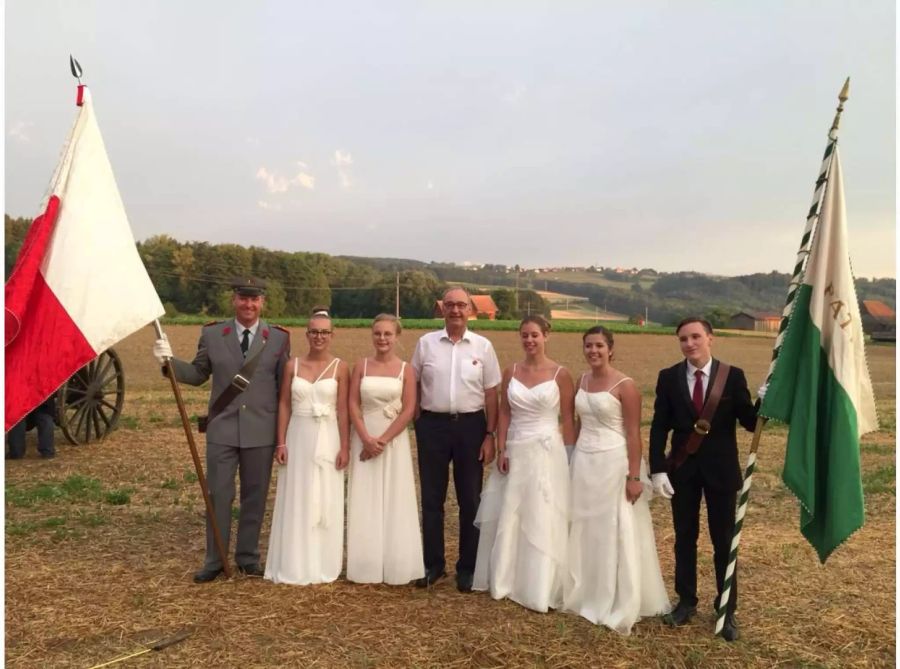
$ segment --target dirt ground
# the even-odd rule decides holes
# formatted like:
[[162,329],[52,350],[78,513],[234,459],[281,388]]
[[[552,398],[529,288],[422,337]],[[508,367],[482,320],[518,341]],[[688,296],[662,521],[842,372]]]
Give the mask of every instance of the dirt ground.
[[[429,591],[403,587],[355,585],[342,580],[326,585],[293,588],[243,576],[198,587],[190,580],[203,558],[203,504],[171,393],[150,353],[153,334],[149,327],[115,347],[124,360],[127,388],[121,427],[102,443],[76,447],[61,444],[53,461],[38,459],[30,432],[27,458],[6,465],[6,664],[11,667],[88,667],[137,650],[187,628],[191,633],[184,641],[118,665],[165,667],[521,667],[866,667],[895,665],[895,347],[873,346],[867,351],[883,430],[864,437],[862,446],[867,524],[822,566],[798,530],[798,504],[780,481],[786,431],[776,427],[764,431],[740,552],[740,641],[730,645],[712,636],[714,583],[710,543],[701,529],[699,576],[701,605],[698,616],[684,628],[669,629],[656,618],[639,622],[631,636],[623,637],[567,613],[538,614],[482,593],[460,595],[451,577]],[[643,437],[646,441],[657,371],[680,357],[674,337],[650,335],[617,335],[614,364],[637,380],[644,397]],[[728,337],[714,341],[714,354],[743,368],[753,389],[763,380],[771,353],[772,339]],[[669,507],[659,498],[651,504],[663,574],[672,594],[673,536]],[[578,334],[554,334],[549,353],[577,374],[583,367]],[[367,330],[339,330],[334,341],[334,353],[351,361],[370,351]],[[195,347],[198,327],[167,327],[176,354],[189,359]],[[521,356],[515,332],[491,333],[503,365]],[[451,487],[447,508],[447,556],[451,566],[456,554],[456,509]],[[189,414],[203,413],[209,389],[184,388]],[[401,354],[408,359],[421,332],[404,332]],[[260,544],[265,553],[271,517],[267,515]],[[740,436],[744,462],[751,434]],[[304,345],[299,328],[292,334],[295,348]]]

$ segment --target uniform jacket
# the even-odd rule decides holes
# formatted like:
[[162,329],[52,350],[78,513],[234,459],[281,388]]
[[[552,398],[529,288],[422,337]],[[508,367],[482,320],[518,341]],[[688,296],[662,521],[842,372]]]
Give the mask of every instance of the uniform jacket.
[[[737,422],[750,432],[755,429],[756,410],[752,403],[744,372],[732,365],[716,411],[712,419],[710,432],[705,436],[697,452],[689,456],[679,468],[669,474],[673,487],[699,474],[706,485],[713,489],[724,491],[739,490],[743,484],[739,462],[736,435]],[[666,472],[666,444],[669,432],[672,432],[671,447],[683,448],[699,416],[693,404],[687,382],[687,364],[685,360],[659,372],[650,434],[650,467],[652,473]],[[713,386],[712,380],[718,371],[719,361],[714,358],[707,390],[707,398]]]
[[[290,354],[289,331],[261,320],[247,355],[248,359],[266,342],[265,346],[247,389],[236,397],[224,410],[209,422],[206,434],[207,442],[240,447],[271,446],[275,444],[278,397],[283,367]],[[245,360],[241,352],[234,319],[211,323],[202,328],[196,355],[190,363],[175,359],[171,360],[178,380],[191,385],[202,385],[211,375],[213,379],[209,403],[209,408],[243,366]]]

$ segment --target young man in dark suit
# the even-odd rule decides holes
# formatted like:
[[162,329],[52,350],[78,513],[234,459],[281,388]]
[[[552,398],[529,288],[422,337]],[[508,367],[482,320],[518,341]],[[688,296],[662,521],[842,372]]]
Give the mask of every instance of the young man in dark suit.
[[[675,330],[685,359],[659,373],[650,436],[650,464],[654,489],[658,494],[671,499],[675,536],[675,589],[680,601],[666,620],[673,626],[686,624],[697,611],[696,568],[701,496],[706,499],[710,538],[713,545],[718,604],[725,578],[734,526],[736,497],[742,485],[736,437],[737,423],[752,432],[755,426],[756,414],[743,371],[711,358],[712,328],[709,322],[696,316],[682,320]],[[730,642],[740,636],[734,614],[737,598],[737,579],[734,575],[722,637]],[[719,370],[727,372],[717,401],[711,396]],[[673,434],[668,459],[665,452],[669,432]]]

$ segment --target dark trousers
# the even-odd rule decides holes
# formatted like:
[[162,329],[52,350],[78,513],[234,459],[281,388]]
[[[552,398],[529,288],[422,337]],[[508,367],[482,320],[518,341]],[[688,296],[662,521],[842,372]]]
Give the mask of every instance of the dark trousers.
[[40,454],[46,457],[55,455],[54,440],[54,419],[52,414],[39,410],[31,412],[27,418],[22,420],[10,429],[8,433],[9,458],[14,459],[22,458],[25,454],[26,448],[26,439],[27,421],[33,421],[36,427],[38,440],[37,447]]
[[[224,551],[228,555],[232,521],[231,510],[235,495],[235,474],[239,473],[240,487],[240,508],[234,561],[240,566],[258,565],[260,559],[259,538],[268,491],[273,460],[274,446],[243,448],[207,442],[206,460],[207,466],[207,481],[217,525],[222,538]],[[218,569],[222,567],[222,561],[216,547],[211,524],[207,518],[207,545],[205,563],[205,569]]]
[[[735,518],[736,491],[726,492],[711,489],[698,477],[674,485],[675,493],[671,500],[675,537],[675,590],[681,600],[688,604],[697,606],[697,542],[699,534],[699,520],[701,496],[705,496],[707,509],[709,534],[714,551],[714,560],[717,588],[716,607],[722,592],[729,557]],[[729,612],[735,612],[737,601],[737,575],[735,570],[730,593]]]
[[470,574],[474,572],[479,533],[474,524],[482,488],[483,464],[479,459],[480,449],[486,434],[486,419],[483,412],[460,414],[455,418],[449,415],[423,412],[415,423],[422,506],[422,520],[425,570],[428,574],[445,570],[444,535],[444,509],[449,478],[449,464],[453,464],[455,490],[459,506],[459,555],[455,572]]

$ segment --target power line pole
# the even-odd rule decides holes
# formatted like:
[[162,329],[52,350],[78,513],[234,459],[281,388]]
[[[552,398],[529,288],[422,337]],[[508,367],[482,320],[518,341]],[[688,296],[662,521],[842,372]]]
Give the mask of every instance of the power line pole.
[[400,316],[400,272],[398,271],[396,272],[395,293],[395,315],[398,319]]

